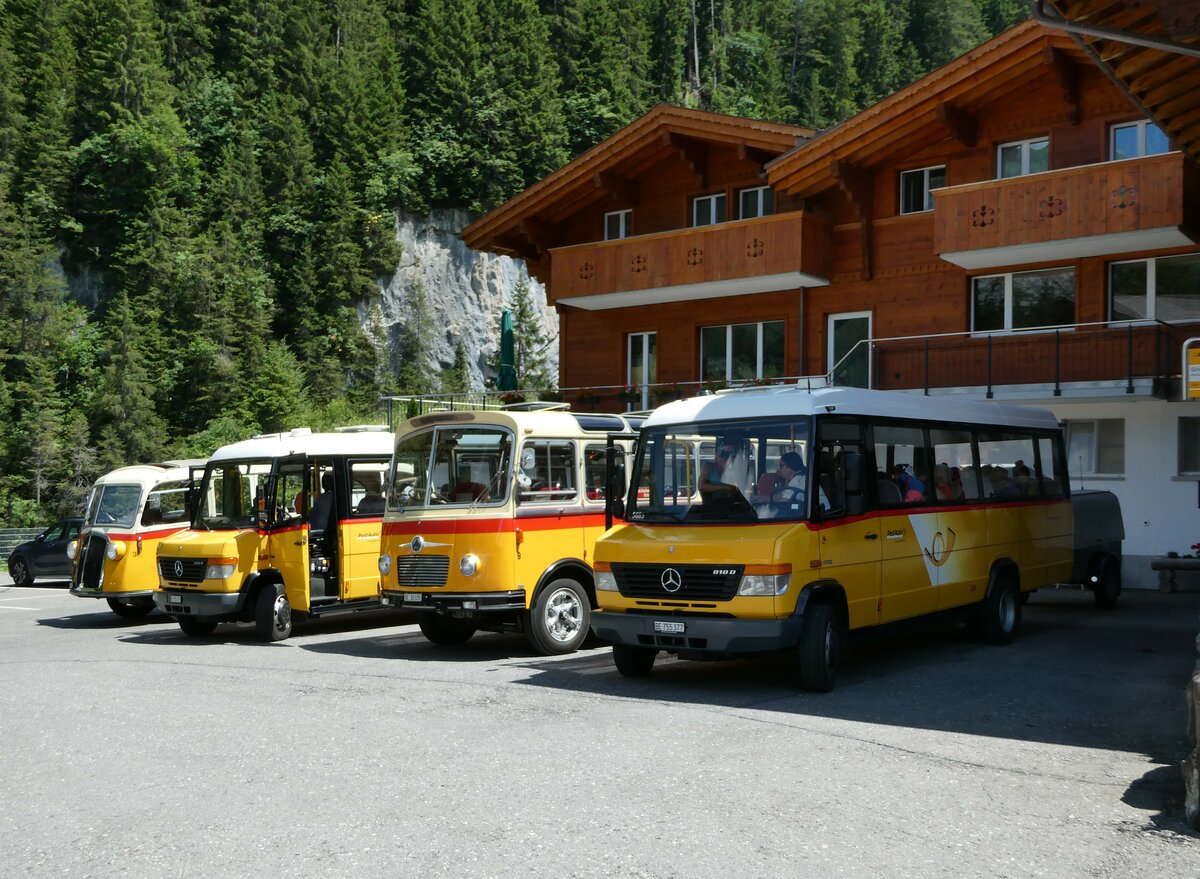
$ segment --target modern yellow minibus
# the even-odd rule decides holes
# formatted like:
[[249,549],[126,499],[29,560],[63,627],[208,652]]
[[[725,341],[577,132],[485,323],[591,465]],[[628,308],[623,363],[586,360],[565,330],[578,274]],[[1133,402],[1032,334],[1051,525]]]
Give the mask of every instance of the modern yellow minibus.
[[394,439],[384,428],[360,427],[319,434],[300,428],[287,433],[264,435],[223,447],[212,455],[199,482],[190,526],[158,545],[159,584],[153,602],[173,617],[188,636],[210,635],[222,621],[254,622],[259,639],[276,642],[290,636],[295,618],[380,607],[378,562],[384,499],[382,492]]
[[849,388],[772,387],[728,391],[664,405],[644,421],[628,497],[614,510],[620,522],[597,542],[595,563],[598,609],[591,619],[596,636],[612,643],[617,670],[630,677],[649,674],[659,650],[699,660],[788,649],[794,652],[800,684],[824,692],[834,683],[844,632],[954,608],[970,608],[983,639],[1002,644],[1012,639],[1021,620],[1021,593],[1070,580],[1072,571],[1072,512],[1060,426],[1052,414],[1042,410]]
[[[379,565],[384,603],[416,610],[421,631],[435,645],[463,644],[476,631],[523,631],[534,649],[545,655],[575,651],[587,636],[595,596],[591,561],[594,542],[606,525],[606,502],[625,491],[624,456],[630,451],[635,418],[617,415],[574,414],[561,403],[557,409],[451,412],[418,416],[401,425],[397,434]],[[609,478],[608,447],[614,457]]]
[[100,477],[91,489],[79,538],[68,545],[67,554],[72,559],[71,594],[82,597],[104,599],[115,613],[125,617],[141,617],[154,610],[153,593],[157,584],[156,551],[161,540],[187,527],[192,478],[204,464],[203,460],[146,464],[120,468]]

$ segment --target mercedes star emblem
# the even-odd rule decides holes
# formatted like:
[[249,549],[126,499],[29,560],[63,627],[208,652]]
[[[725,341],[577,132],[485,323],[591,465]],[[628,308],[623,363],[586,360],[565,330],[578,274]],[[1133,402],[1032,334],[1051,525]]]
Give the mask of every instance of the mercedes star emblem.
[[174,564],[174,573],[177,579],[181,579],[183,575],[184,571],[184,566],[182,560],[176,560]]
[[425,542],[422,537],[418,535],[413,538],[410,544],[410,547],[413,553],[418,553],[423,549]]
[[682,585],[682,578],[680,572],[673,568],[666,568],[661,577],[660,582],[665,591],[673,593],[679,590]]

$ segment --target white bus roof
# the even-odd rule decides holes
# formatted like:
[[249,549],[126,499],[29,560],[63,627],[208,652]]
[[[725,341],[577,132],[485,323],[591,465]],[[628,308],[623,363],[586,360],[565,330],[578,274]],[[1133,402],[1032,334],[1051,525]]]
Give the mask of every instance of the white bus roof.
[[544,409],[531,411],[507,409],[501,410],[464,411],[431,413],[414,417],[403,423],[397,430],[398,435],[437,425],[459,425],[465,427],[476,425],[497,425],[506,427],[525,436],[568,437],[593,434],[599,439],[610,433],[634,433],[642,420],[615,414],[574,413],[569,411]]
[[893,418],[989,424],[1050,430],[1058,428],[1057,416],[1046,410],[993,403],[965,401],[946,397],[842,387],[809,388],[776,385],[692,398],[666,404],[653,412],[645,422],[645,428],[667,424],[745,420],[776,416],[793,416],[835,413],[842,415],[867,415]]
[[351,455],[390,456],[394,446],[394,434],[376,429],[323,433],[313,433],[306,429],[297,429],[289,432],[261,435],[219,448],[209,460],[213,462],[228,460],[272,459],[302,454],[312,456]]
[[196,459],[134,465],[116,469],[96,479],[96,485],[122,484],[137,484],[145,488],[150,488],[163,483],[189,479],[191,466],[202,467],[205,463],[205,459]]

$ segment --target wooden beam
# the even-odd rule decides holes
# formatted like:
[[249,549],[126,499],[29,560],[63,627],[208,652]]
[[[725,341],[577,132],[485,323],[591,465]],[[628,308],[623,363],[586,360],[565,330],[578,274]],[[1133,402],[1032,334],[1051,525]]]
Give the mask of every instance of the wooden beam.
[[1071,108],[1070,120],[1072,125],[1078,125],[1081,119],[1080,102],[1080,90],[1079,86],[1080,74],[1078,67],[1063,51],[1047,44],[1043,49],[1043,58],[1050,67],[1062,91],[1064,99]]
[[873,240],[873,176],[869,170],[844,161],[834,160],[831,164],[831,172],[839,187],[847,196],[860,221],[861,279],[870,280],[873,274],[872,262]]
[[561,238],[561,231],[560,227],[550,225],[532,218],[523,218],[518,223],[518,231],[531,246],[539,258],[544,253],[552,247],[557,246]]
[[941,102],[936,109],[936,117],[947,129],[952,137],[964,147],[972,148],[976,145],[978,138],[978,121],[975,116],[954,106],[948,102]]
[[620,202],[631,207],[636,206],[638,199],[638,190],[633,182],[608,171],[603,171],[594,174],[592,180],[595,189],[604,191],[609,194],[609,200]]
[[707,187],[707,160],[708,152],[707,145],[675,134],[665,130],[662,136],[664,141],[674,149],[678,158],[690,167],[693,172],[699,179],[701,187]]

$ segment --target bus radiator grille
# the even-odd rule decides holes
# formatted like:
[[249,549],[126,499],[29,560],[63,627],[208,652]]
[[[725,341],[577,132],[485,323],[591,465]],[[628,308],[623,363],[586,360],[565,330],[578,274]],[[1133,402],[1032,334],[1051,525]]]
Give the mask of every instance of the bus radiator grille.
[[723,601],[732,599],[740,585],[743,566],[632,564],[612,564],[612,570],[620,593],[625,597],[667,599],[684,601],[711,600]]
[[447,584],[449,569],[449,556],[410,555],[398,557],[395,564],[399,585],[403,587],[443,587]]
[[205,578],[207,563],[207,558],[177,558],[161,557],[158,561],[159,571],[164,581],[192,583],[201,583]]

